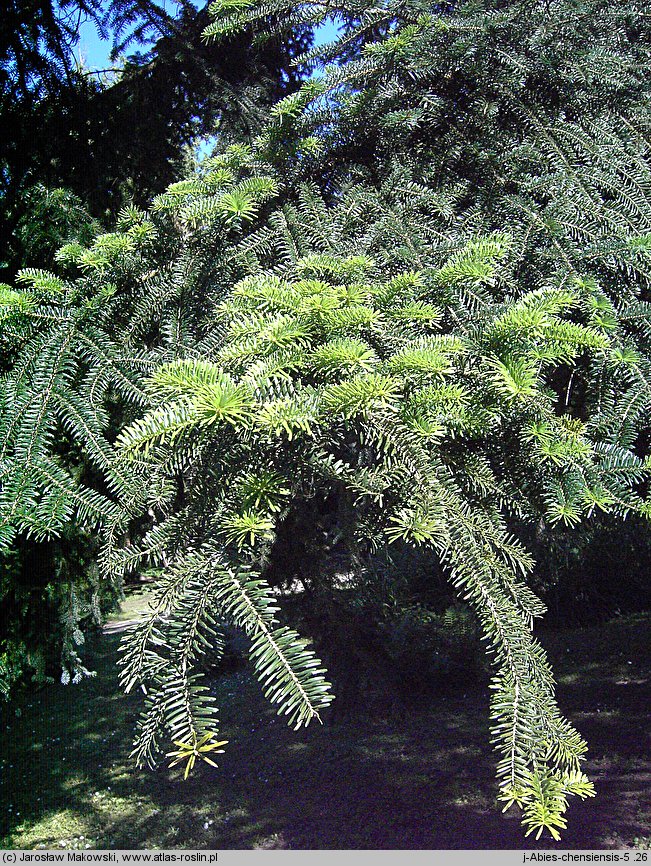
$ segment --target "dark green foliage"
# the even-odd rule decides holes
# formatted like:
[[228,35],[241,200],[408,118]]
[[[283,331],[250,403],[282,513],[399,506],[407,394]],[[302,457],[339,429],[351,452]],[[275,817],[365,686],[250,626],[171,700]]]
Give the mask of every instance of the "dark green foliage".
[[[497,262],[506,255],[506,241],[498,237],[473,242],[430,272],[398,272],[384,282],[369,255],[334,257],[323,250],[333,232],[321,222],[322,244],[310,255],[287,259],[277,272],[244,278],[218,310],[221,340],[205,343],[200,356],[162,366],[149,382],[155,408],[119,436],[118,448],[156,476],[171,460],[185,468],[183,535],[176,515],[164,550],[181,564],[175,586],[197,574],[196,553],[187,564],[183,548],[200,551],[218,537],[224,546],[201,555],[203,587],[218,578],[219,558],[264,563],[277,526],[316,496],[337,498],[337,524],[355,572],[376,550],[400,539],[434,547],[461,594],[475,609],[501,671],[494,679],[495,742],[503,757],[499,771],[507,795],[522,803],[532,826],[555,827],[553,813],[537,815],[548,792],[588,792],[577,766],[585,746],[554,708],[552,680],[542,651],[530,635],[531,619],[543,609],[516,574],[529,572],[532,562],[508,532],[491,499],[496,493],[514,514],[541,501],[562,476],[553,460],[543,472],[532,430],[548,424],[550,441],[562,443],[589,485],[610,486],[594,445],[567,440],[556,423],[547,369],[589,351],[608,357],[608,340],[602,333],[564,316],[580,302],[568,289],[531,293],[506,309],[495,303],[479,330],[472,320],[460,330],[441,301],[468,272],[481,273],[484,284],[498,283]],[[130,640],[126,671],[148,681],[169,664],[153,646],[163,646],[174,657],[177,645],[157,633],[149,651],[145,641],[154,626],[146,624]],[[195,603],[185,615],[170,597],[163,608],[198,634]],[[512,348],[503,362],[495,353],[494,333],[504,334]],[[518,476],[530,478],[527,498],[512,480]],[[474,444],[465,456],[456,443],[460,436]],[[533,756],[524,742],[544,742],[543,750]],[[208,711],[197,706],[191,734]],[[149,713],[142,722],[149,744],[152,730]],[[522,441],[517,460],[512,459],[514,436]],[[160,545],[165,522],[155,532],[156,548]],[[548,359],[545,367],[532,367],[537,356]],[[181,691],[173,712],[180,717]],[[169,703],[153,702],[152,713]],[[626,508],[641,507],[630,496]]]
[[0,600],[3,610],[3,631],[0,637],[0,694],[8,700],[13,687],[28,678],[37,684],[56,678],[65,683],[78,682],[84,676],[93,675],[84,659],[84,647],[86,636],[102,623],[105,616],[115,605],[118,592],[108,584],[100,581],[96,566],[97,545],[93,537],[72,524],[66,526],[58,538],[47,541],[35,542],[22,536],[15,540],[11,548],[2,552],[0,559],[2,582],[0,586]]
[[59,248],[67,243],[78,242],[82,244],[89,244],[94,235],[100,233],[100,226],[90,215],[84,206],[82,201],[69,190],[61,188],[48,189],[40,184],[26,191],[23,203],[24,211],[16,226],[16,236],[24,255],[24,261],[33,267],[47,267],[51,265]]
[[591,520],[571,530],[563,530],[559,527],[528,527],[523,534],[538,563],[532,578],[532,586],[549,607],[546,622],[559,625],[601,622],[613,616],[651,608],[651,587],[648,577],[648,564],[651,556],[649,531],[646,520],[632,518],[622,522],[608,515],[594,516]]
[[[115,594],[99,584],[94,563],[97,547],[90,536],[71,524],[62,528],[62,538],[36,542],[20,534],[1,557],[2,587],[0,594],[4,615],[4,628],[0,643],[0,687],[6,698],[13,683],[18,682],[23,674],[30,673],[37,682],[49,676],[59,677],[63,668],[68,676],[85,670],[79,654],[85,627],[91,622],[99,623],[103,614],[115,599]],[[65,242],[89,243],[98,228],[75,195],[64,189],[49,190],[38,186],[28,191],[25,200],[26,211],[18,226],[19,239],[31,263],[37,266],[51,262],[57,249]],[[8,347],[2,357],[4,369],[15,359],[14,353]],[[57,450],[61,453],[72,444],[63,437]],[[75,461],[77,447],[73,445],[67,461]]]
[[[46,0],[27,4],[11,4],[0,34],[0,116],[5,130],[0,147],[0,239],[3,266],[11,277],[24,262],[32,262],[33,244],[26,245],[19,227],[30,213],[29,189],[40,184],[50,189],[64,187],[80,197],[95,219],[113,218],[128,199],[143,205],[181,174],[186,148],[202,135],[218,134],[223,138],[250,135],[259,130],[270,104],[297,83],[291,64],[292,54],[309,43],[303,29],[284,45],[274,42],[256,47],[248,34],[234,37],[227,47],[202,44],[201,33],[209,20],[207,9],[183,3],[172,15],[156,3],[113,0],[109,3]],[[113,45],[115,56],[105,74],[98,75],[79,64],[79,23],[88,18]]]
[[[555,705],[553,674],[532,627],[545,608],[530,587],[533,559],[514,530],[523,525],[570,528],[599,514],[648,518],[649,307],[647,297],[651,207],[645,119],[646,24],[631,7],[559,3],[425,9],[417,4],[349,8],[342,41],[320,53],[342,62],[277,104],[265,129],[252,144],[237,143],[155,198],[149,212],[124,209],[115,231],[57,253],[66,277],[33,268],[20,273],[17,288],[2,288],[5,351],[15,362],[2,382],[2,538],[7,544],[20,532],[38,539],[60,534],[70,520],[101,532],[100,575],[117,583],[143,564],[162,568],[152,612],[124,640],[122,682],[147,694],[134,754],[153,762],[163,735],[172,737],[187,768],[218,746],[215,709],[200,668],[204,650],[220,655],[222,623],[242,628],[251,640],[250,659],[268,697],[297,726],[318,717],[332,700],[323,670],[306,641],[284,624],[274,592],[298,576],[331,622],[362,616],[397,587],[391,575],[393,551],[423,548],[476,619],[493,668],[491,714],[501,800],[521,807],[526,833],[562,830],[569,795],[590,796],[593,788],[580,769],[586,745]],[[250,6],[233,0],[216,4],[213,35],[271,16],[280,29],[324,17],[323,7]],[[62,433],[81,449],[85,470],[79,478],[58,448]]]

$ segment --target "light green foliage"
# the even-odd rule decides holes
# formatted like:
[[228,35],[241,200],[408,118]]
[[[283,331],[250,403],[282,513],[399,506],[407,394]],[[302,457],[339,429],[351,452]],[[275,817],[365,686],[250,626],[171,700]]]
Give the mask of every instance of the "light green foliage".
[[[570,476],[578,515],[614,502],[609,475],[593,442],[571,416],[555,414],[556,398],[549,388],[555,366],[581,356],[599,356],[606,369],[615,368],[610,341],[576,316],[578,296],[568,288],[527,293],[517,303],[497,304],[484,312],[480,329],[471,317],[465,328],[454,327],[454,315],[434,320],[405,316],[399,324],[385,312],[424,303],[440,309],[448,287],[441,274],[454,281],[457,262],[496,283],[502,251],[488,242],[474,242],[433,273],[399,273],[386,281],[372,259],[302,257],[280,270],[245,277],[218,308],[223,337],[207,357],[172,362],[157,369],[146,387],[157,405],[122,433],[118,445],[155,475],[169,461],[169,446],[196,483],[186,489],[186,544],[198,551],[187,566],[181,553],[179,581],[197,574],[197,556],[204,558],[203,578],[209,586],[222,562],[265,562],[279,521],[313,496],[352,496],[351,532],[359,550],[401,540],[435,547],[463,598],[475,608],[499,670],[493,681],[494,743],[501,756],[497,773],[505,796],[522,804],[526,829],[561,828],[568,794],[592,791],[579,769],[586,745],[559,713],[553,699],[553,681],[542,649],[531,636],[531,620],[544,610],[522,581],[532,562],[510,534],[493,501],[497,495],[513,513],[545,503],[549,519],[573,521],[573,512],[561,510],[550,490],[562,497]],[[289,706],[299,708],[307,721],[319,706],[319,685],[299,680],[318,663],[299,660],[290,674],[268,687],[273,698],[297,690]],[[151,714],[181,708],[153,698],[138,745],[138,754],[148,754],[155,730]],[[201,409],[208,393],[222,394],[226,381],[234,410],[206,419]],[[252,655],[263,659],[272,677],[279,661],[263,630]],[[139,665],[146,647],[140,628],[129,641],[136,649],[125,667],[130,672]],[[166,665],[152,646],[145,656],[159,680]],[[248,598],[272,604],[258,576]],[[640,507],[631,490],[618,504],[624,511]],[[175,650],[157,626],[154,644]],[[197,711],[200,723],[213,725],[203,704]],[[246,624],[243,595],[234,623]],[[527,480],[526,492],[513,485],[514,473]],[[166,611],[178,627],[182,613],[170,606]],[[484,460],[481,478],[474,478],[473,461]],[[345,313],[362,307],[368,315],[348,319]],[[310,688],[317,697],[315,707],[301,695]],[[543,446],[551,452],[547,463],[540,458]],[[242,578],[230,577],[239,595]],[[290,648],[295,636],[281,633]]]
[[[592,786],[579,769],[587,746],[555,705],[553,676],[531,625],[545,610],[527,584],[533,560],[511,531],[513,519],[574,525],[598,512],[649,514],[643,491],[650,471],[639,444],[651,409],[647,241],[651,205],[646,127],[639,119],[639,84],[628,79],[612,96],[622,115],[600,112],[558,63],[534,71],[545,79],[538,98],[518,65],[521,49],[540,41],[558,59],[532,16],[521,22],[510,4],[496,14],[473,2],[434,17],[416,4],[350,7],[341,41],[321,52],[324,61],[341,60],[278,105],[256,143],[233,146],[154,200],[150,213],[124,212],[115,231],[61,252],[61,263],[80,267],[77,280],[26,270],[19,290],[2,289],[5,349],[14,364],[2,381],[2,541],[21,531],[41,538],[58,532],[70,517],[102,529],[101,573],[116,580],[144,564],[163,569],[151,613],[124,641],[122,683],[147,693],[134,751],[139,761],[155,761],[163,733],[179,746],[178,758],[218,747],[216,710],[199,666],[205,652],[220,655],[224,622],[243,629],[249,635],[251,661],[268,697],[295,727],[317,720],[332,698],[319,661],[304,640],[284,624],[266,574],[280,530],[313,501],[335,502],[340,535],[353,568],[361,568],[394,543],[430,548],[479,622],[494,666],[491,711],[501,800],[521,806],[526,832],[559,834],[570,795],[591,796]],[[256,5],[237,1],[214,4],[220,15],[208,37],[272,15],[277,29],[326,16],[323,6]],[[56,455],[58,429],[64,429],[93,465],[95,484],[76,478]],[[580,70],[612,53],[601,21],[596,54],[577,52]],[[123,429],[110,431],[106,405],[120,400]],[[124,546],[123,535],[146,514],[147,531]],[[576,31],[562,31],[563,47],[564,57],[577,47]]]

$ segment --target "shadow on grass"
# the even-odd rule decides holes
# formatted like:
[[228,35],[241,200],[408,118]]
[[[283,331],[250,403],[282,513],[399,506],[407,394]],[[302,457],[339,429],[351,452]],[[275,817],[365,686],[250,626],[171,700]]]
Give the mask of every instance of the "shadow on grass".
[[[222,711],[222,733],[230,742],[217,770],[202,766],[186,783],[164,766],[153,772],[135,770],[129,759],[131,734],[139,709],[138,698],[120,694],[114,669],[119,635],[106,635],[91,648],[99,677],[74,687],[48,686],[31,696],[19,716],[3,715],[1,842],[6,847],[187,848],[410,849],[554,847],[553,841],[523,839],[516,814],[503,816],[495,804],[494,765],[489,745],[487,697],[481,692],[436,699],[407,716],[390,721],[363,717],[293,733],[277,718],[246,671],[218,679],[213,687]],[[560,671],[559,701],[588,739],[592,752],[587,768],[597,785],[598,799],[572,805],[561,848],[619,847],[648,834],[651,823],[651,759],[649,753],[649,640],[651,617],[617,631],[625,648],[639,647],[633,658],[619,657],[620,645],[606,630],[599,641],[581,632],[555,633],[545,640]]]

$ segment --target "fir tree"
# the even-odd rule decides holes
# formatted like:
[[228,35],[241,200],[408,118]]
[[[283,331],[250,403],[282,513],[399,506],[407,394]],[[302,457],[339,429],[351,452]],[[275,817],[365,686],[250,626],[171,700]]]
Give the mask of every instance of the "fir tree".
[[[636,40],[644,24],[632,19],[625,40],[596,3],[570,23],[568,1],[536,9],[509,2],[493,13],[474,3],[434,10],[404,5],[343,9],[343,39],[323,54],[341,62],[275,106],[269,126],[252,145],[236,144],[155,199],[149,212],[126,209],[116,231],[60,250],[61,275],[30,269],[2,291],[5,349],[13,364],[3,381],[2,534],[7,544],[18,531],[38,538],[59,533],[70,519],[102,529],[101,574],[118,581],[145,561],[164,568],[150,615],[125,639],[122,666],[124,687],[144,686],[147,696],[134,751],[140,761],[154,761],[163,735],[175,741],[174,761],[191,766],[219,750],[216,714],[198,666],[206,648],[219,655],[223,622],[243,628],[251,636],[251,660],[268,697],[296,727],[320,716],[332,699],[320,663],[304,640],[282,622],[267,576],[281,530],[313,502],[330,501],[352,570],[368,570],[397,543],[431,550],[481,624],[494,667],[491,712],[501,800],[521,806],[526,831],[560,836],[569,795],[590,796],[593,788],[580,769],[586,744],[557,709],[552,672],[531,626],[545,610],[528,585],[532,558],[509,529],[513,518],[573,526],[595,512],[649,514],[645,488],[649,467],[640,444],[648,413],[648,166],[641,108],[645,84],[634,70],[617,86],[603,73],[612,98],[603,103],[567,86],[565,60],[574,58],[587,76],[599,57],[644,58]],[[324,7],[251,6],[232,1],[218,4],[213,36],[269,15],[280,28],[325,16]],[[76,479],[56,452],[60,428],[74,439],[94,470]],[[499,108],[467,89],[506,52],[494,79]],[[541,69],[551,82],[534,107],[532,44],[553,56]],[[151,523],[143,537],[124,547],[123,534],[145,514]],[[124,425],[116,439],[105,407],[118,398]],[[453,129],[452,116],[466,105],[470,141]],[[565,22],[546,43],[544,22]],[[511,88],[516,74],[529,82],[523,96]],[[320,562],[327,563],[329,547],[317,533]],[[586,49],[582,26],[598,33]],[[515,60],[527,54],[528,79]]]

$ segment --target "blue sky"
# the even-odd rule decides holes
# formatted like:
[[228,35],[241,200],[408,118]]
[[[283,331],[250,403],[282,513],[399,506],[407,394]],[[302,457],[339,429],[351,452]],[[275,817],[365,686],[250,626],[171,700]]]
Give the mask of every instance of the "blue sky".
[[[111,48],[111,40],[103,40],[99,35],[93,21],[87,20],[79,27],[80,40],[75,49],[76,56],[83,59],[86,66],[94,70],[104,69],[110,66],[109,56]],[[173,0],[159,0],[159,5],[172,14],[177,5]]]
[[93,23],[89,21],[82,23],[79,29],[80,40],[75,49],[75,53],[78,59],[83,59],[84,65],[92,69],[100,69],[105,68],[108,64],[108,56],[110,49],[110,44],[100,38]]
[[[109,55],[111,47],[110,41],[104,40],[98,35],[95,25],[90,21],[82,23],[79,30],[80,40],[75,49],[76,56],[84,61],[84,65],[92,70],[100,70],[110,67]],[[315,36],[316,45],[324,44],[330,41],[336,36],[337,28],[334,23],[328,22],[317,29]],[[171,0],[163,0],[162,5],[171,12],[176,4]]]

